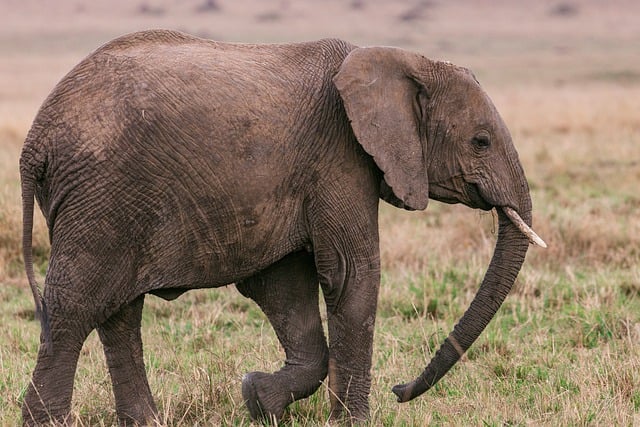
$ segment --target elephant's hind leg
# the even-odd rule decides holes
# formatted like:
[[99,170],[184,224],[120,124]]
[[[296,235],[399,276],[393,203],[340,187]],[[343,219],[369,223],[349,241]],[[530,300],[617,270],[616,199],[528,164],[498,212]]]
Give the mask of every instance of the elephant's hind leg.
[[268,318],[285,350],[286,358],[284,366],[278,371],[272,374],[254,372],[244,375],[242,387],[243,397],[253,418],[280,419],[285,409],[293,401],[308,397],[317,390],[327,375],[328,365],[328,348],[322,327],[319,309],[319,284],[316,273],[313,256],[305,252],[298,252],[289,256],[255,276],[238,284],[237,287],[242,294],[256,301]]
[[90,321],[91,313],[83,303],[73,299],[74,293],[70,291],[67,283],[61,285],[49,282],[44,287],[44,297],[47,308],[51,337],[51,345],[48,349],[44,341],[45,336],[41,334],[39,351],[36,365],[22,405],[22,415],[24,425],[66,425],[72,423],[70,413],[75,373],[80,352],[86,338],[92,329]]
[[142,342],[140,330],[142,312],[144,301],[144,295],[142,295],[123,307],[97,328],[104,350],[112,381],[118,418],[120,425],[145,425],[157,419],[157,410],[148,383],[144,365]]

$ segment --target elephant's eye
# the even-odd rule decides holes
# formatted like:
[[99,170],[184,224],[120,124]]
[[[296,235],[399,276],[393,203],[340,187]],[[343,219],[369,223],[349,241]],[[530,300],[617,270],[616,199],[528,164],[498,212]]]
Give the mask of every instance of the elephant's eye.
[[482,134],[475,136],[472,140],[472,144],[476,149],[481,150],[485,150],[490,147],[491,144],[489,136],[484,134]]

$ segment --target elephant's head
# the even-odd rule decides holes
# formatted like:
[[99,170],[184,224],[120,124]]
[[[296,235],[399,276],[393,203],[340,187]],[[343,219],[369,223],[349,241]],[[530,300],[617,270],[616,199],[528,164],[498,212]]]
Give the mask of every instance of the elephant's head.
[[531,229],[531,202],[527,181],[507,128],[491,101],[469,70],[443,62],[437,62],[400,49],[377,47],[354,49],[345,60],[334,79],[356,137],[384,174],[381,186],[381,197],[392,204],[409,209],[425,209],[429,198],[449,203],[463,203],[471,207],[487,210],[496,207],[499,219],[499,235],[491,262],[480,287],[470,306],[421,375],[411,383],[396,386],[393,390],[401,401],[411,400],[433,386],[459,359],[489,323],[510,290],[520,269],[530,242],[547,246]]

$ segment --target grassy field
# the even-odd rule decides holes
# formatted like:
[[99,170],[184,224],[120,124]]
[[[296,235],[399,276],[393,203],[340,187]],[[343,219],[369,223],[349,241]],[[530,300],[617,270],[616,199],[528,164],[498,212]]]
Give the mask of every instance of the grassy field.
[[[398,426],[417,425],[640,425],[640,65],[640,4],[632,1],[421,1],[328,1],[319,7],[312,1],[217,1],[218,9],[204,10],[205,1],[100,1],[85,3],[66,0],[49,5],[36,0],[3,3],[0,18],[0,339],[0,425],[18,425],[21,400],[35,362],[39,329],[20,257],[21,219],[17,165],[21,144],[39,104],[63,74],[96,46],[121,33],[144,28],[171,27],[222,40],[251,41],[284,41],[336,36],[361,44],[397,45],[472,68],[509,124],[532,188],[535,230],[550,244],[547,251],[532,247],[513,291],[491,324],[458,365],[435,388],[410,404],[397,404],[389,388],[418,374],[472,299],[493,251],[496,227],[493,215],[433,202],[425,212],[406,213],[384,205],[381,211],[383,277],[376,328],[370,425]],[[170,303],[148,296],[143,319],[146,364],[153,393],[167,425],[250,425],[240,394],[241,375],[249,370],[276,370],[284,357],[273,332],[259,309],[231,286],[222,289],[193,291]],[[80,425],[114,425],[115,412],[106,365],[97,336],[93,333],[81,353],[72,408]],[[312,398],[292,405],[284,417],[287,425],[322,425],[329,413],[327,392],[324,386]],[[48,238],[40,217],[33,237],[39,273],[45,272]]]

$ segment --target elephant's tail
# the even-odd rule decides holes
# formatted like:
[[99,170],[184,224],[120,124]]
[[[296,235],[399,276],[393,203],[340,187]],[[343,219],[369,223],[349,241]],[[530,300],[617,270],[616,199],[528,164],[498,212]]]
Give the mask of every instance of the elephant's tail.
[[34,200],[37,177],[29,168],[25,168],[25,163],[21,161],[21,183],[22,199],[23,221],[23,256],[25,269],[27,277],[35,302],[35,317],[40,320],[45,347],[49,350],[51,349],[51,333],[46,304],[35,278],[33,263],[32,241],[32,237],[34,210]]

